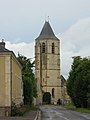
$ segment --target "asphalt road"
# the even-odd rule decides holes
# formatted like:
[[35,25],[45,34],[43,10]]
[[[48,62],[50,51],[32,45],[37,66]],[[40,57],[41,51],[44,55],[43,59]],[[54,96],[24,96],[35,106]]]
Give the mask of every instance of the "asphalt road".
[[52,105],[48,106],[50,105],[44,105],[46,106],[42,106],[40,107],[42,114],[42,119],[40,120],[90,120],[90,115],[88,114],[83,114],[69,110],[66,109],[60,106],[56,106]]

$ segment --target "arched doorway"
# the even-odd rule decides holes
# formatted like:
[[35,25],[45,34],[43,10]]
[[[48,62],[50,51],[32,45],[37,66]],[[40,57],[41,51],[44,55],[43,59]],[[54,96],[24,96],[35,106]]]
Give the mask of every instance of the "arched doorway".
[[45,92],[43,95],[43,103],[48,104],[52,103],[51,102],[51,94],[49,92]]

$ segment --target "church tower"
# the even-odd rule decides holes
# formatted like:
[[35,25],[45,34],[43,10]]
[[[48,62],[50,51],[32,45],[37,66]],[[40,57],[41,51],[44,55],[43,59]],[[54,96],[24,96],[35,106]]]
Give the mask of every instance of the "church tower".
[[35,43],[35,76],[37,83],[37,96],[36,103],[38,104],[42,104],[44,102],[53,103],[57,103],[58,99],[61,99],[61,88],[60,71],[60,41],[55,35],[51,27],[49,22],[47,20],[44,25],[38,38],[36,38]]

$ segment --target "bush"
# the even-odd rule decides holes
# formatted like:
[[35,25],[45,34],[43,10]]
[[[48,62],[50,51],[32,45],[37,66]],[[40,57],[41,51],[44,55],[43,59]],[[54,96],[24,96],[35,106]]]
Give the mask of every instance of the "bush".
[[12,116],[22,116],[27,112],[31,110],[37,110],[38,108],[38,107],[31,105],[33,106],[27,105],[23,105],[22,107],[16,108],[18,107],[13,107],[12,110]]

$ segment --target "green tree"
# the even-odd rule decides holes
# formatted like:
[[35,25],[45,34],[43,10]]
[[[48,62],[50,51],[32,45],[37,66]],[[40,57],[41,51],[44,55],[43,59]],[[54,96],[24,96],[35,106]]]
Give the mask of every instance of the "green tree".
[[18,53],[18,57],[17,58],[20,63],[21,63],[22,67],[22,72],[23,86],[23,90],[24,100],[24,104],[32,104],[33,98],[34,97],[38,96],[37,95],[36,83],[33,71],[33,69],[32,69],[34,65],[34,61],[32,64],[30,60],[31,59],[29,59],[26,57],[19,54]]
[[87,107],[88,105],[87,100],[88,102],[87,92],[88,94],[88,86],[90,83],[90,59],[86,58],[82,58],[79,56],[75,57],[73,59],[73,64],[70,72],[69,75],[67,82],[67,91],[72,100],[76,107]]
[[88,108],[90,108],[90,84],[89,82],[88,88],[87,99],[88,104]]
[[79,64],[81,60],[81,57],[79,56],[75,57],[73,57],[73,63],[71,67],[71,71],[69,72],[69,76],[67,82],[67,90],[68,94],[71,98],[73,103],[76,105],[77,104],[76,101],[77,101],[75,96],[74,95],[74,82],[76,81],[76,77],[77,73],[76,74],[76,69]]
[[32,104],[33,98],[33,91],[32,84],[31,80],[27,77],[25,77],[23,83],[24,87],[23,85],[24,95],[24,104]]

